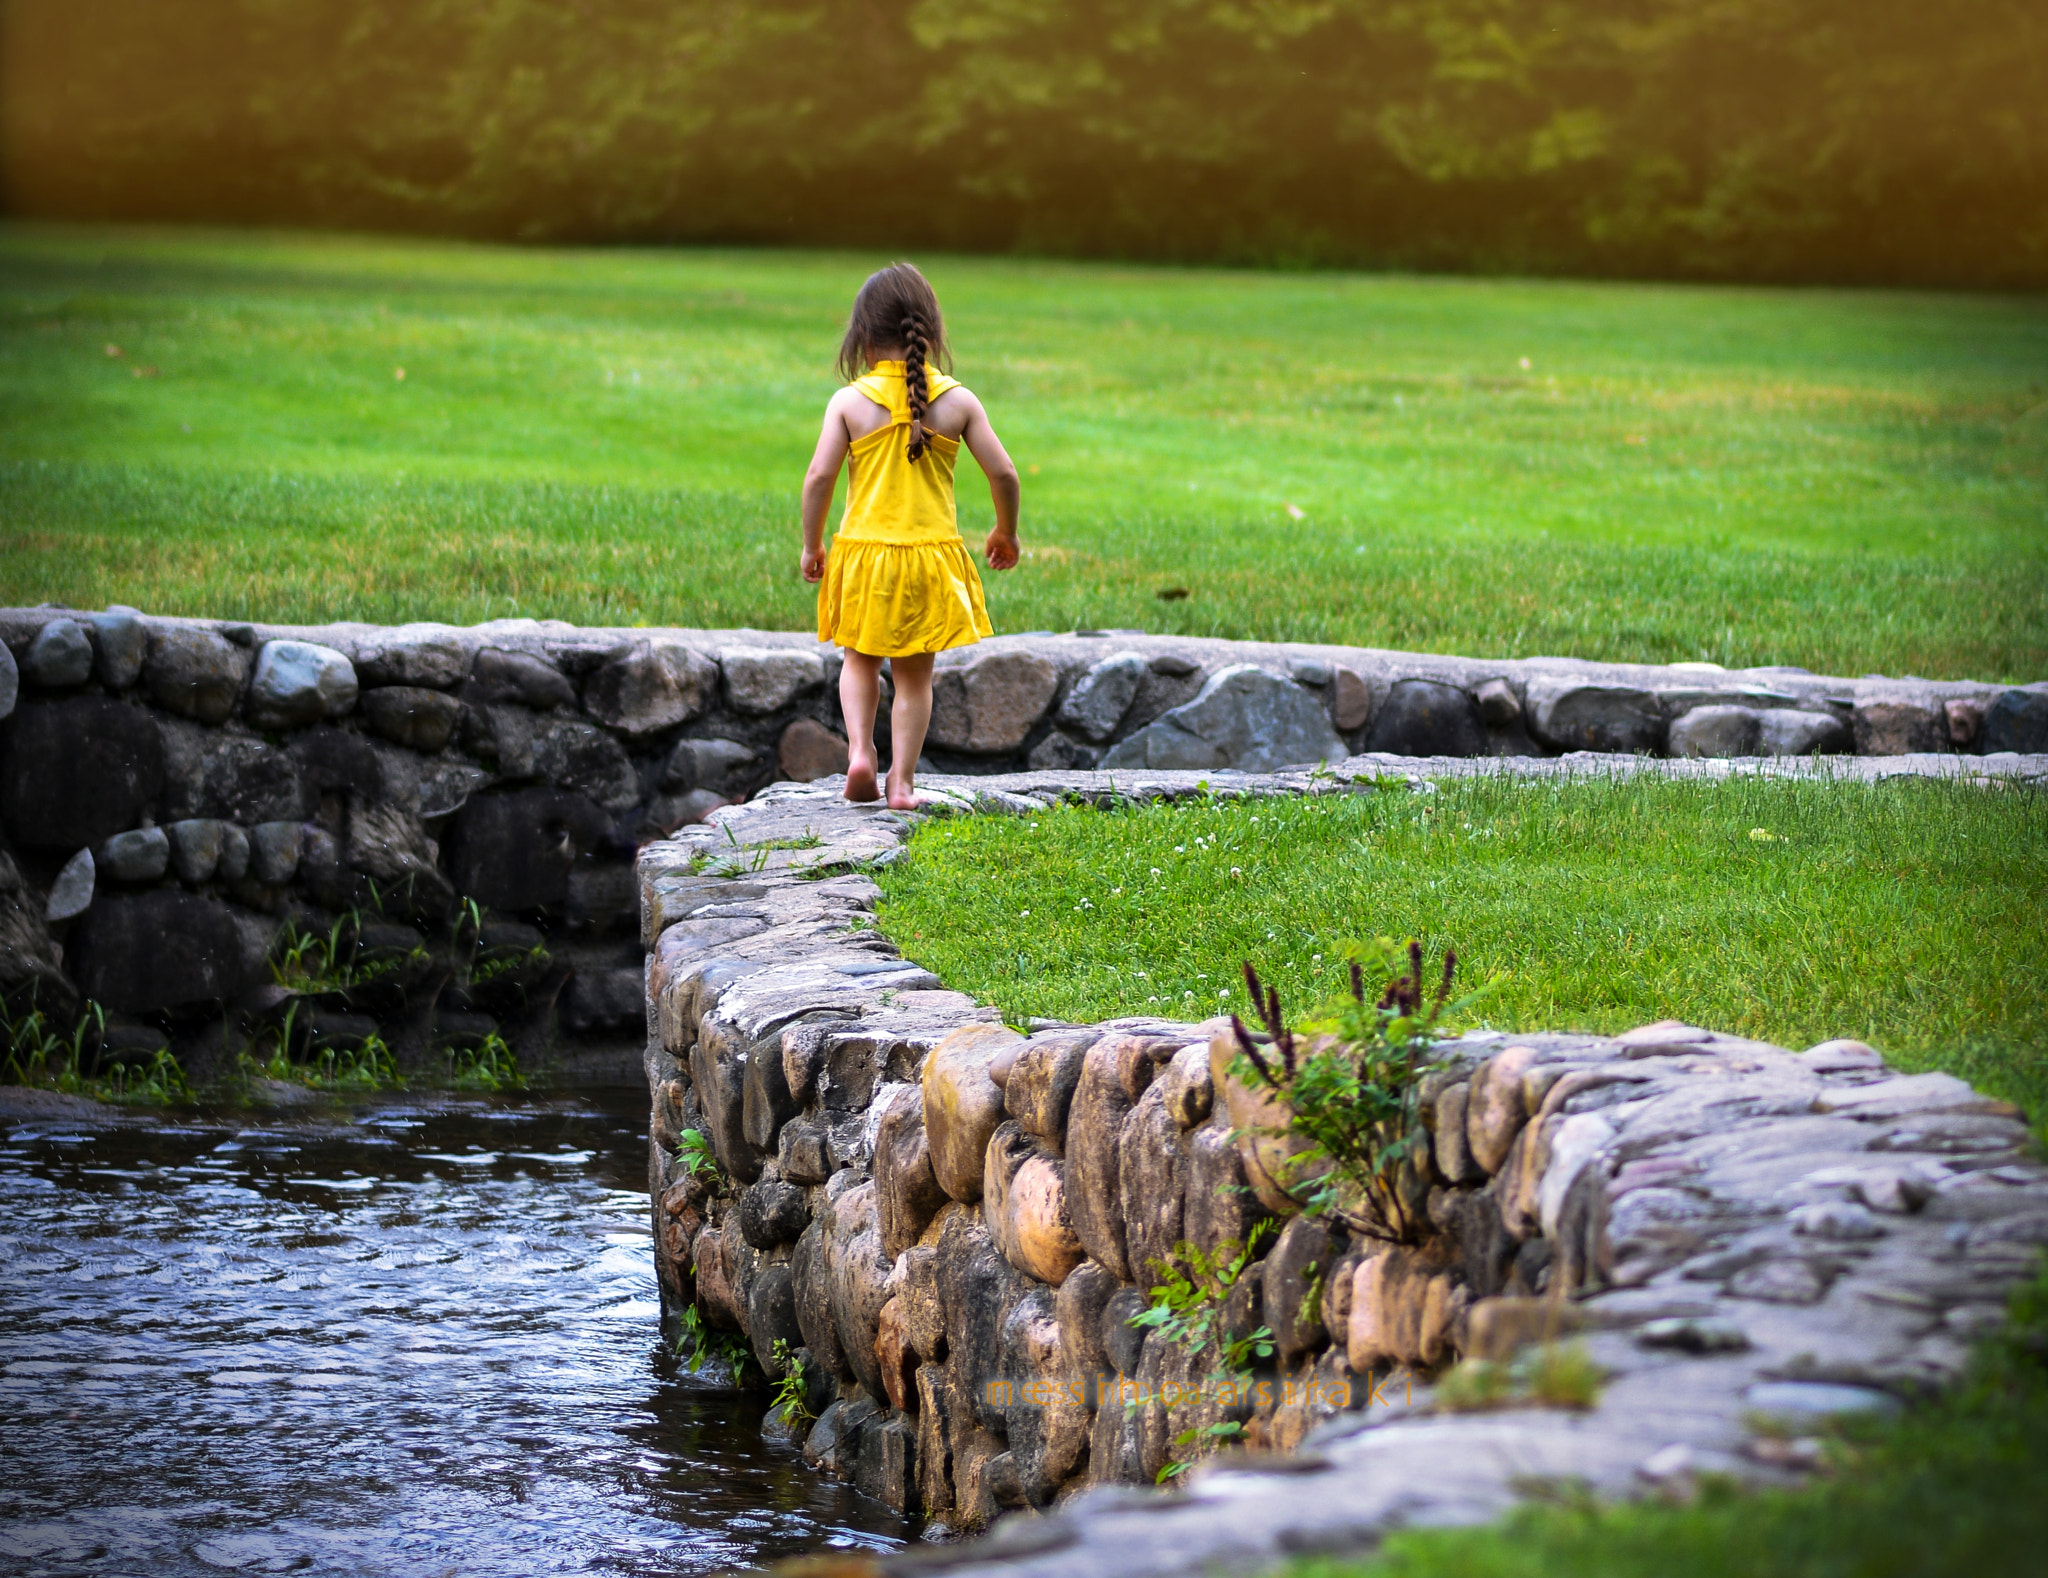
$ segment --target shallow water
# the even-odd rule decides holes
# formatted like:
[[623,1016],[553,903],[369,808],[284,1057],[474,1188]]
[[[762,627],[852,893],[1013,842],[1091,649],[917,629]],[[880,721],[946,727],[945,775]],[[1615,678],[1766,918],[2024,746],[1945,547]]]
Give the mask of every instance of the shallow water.
[[315,1120],[173,1120],[155,1131],[14,1123],[0,1139],[0,1572],[198,1574],[224,1571],[442,1575],[667,1574],[732,1569],[830,1545],[891,1546],[911,1531],[885,1508],[811,1475],[791,1449],[760,1440],[761,1400],[704,1387],[660,1352],[645,1182],[644,1103],[602,1092],[528,1101],[388,1100]]

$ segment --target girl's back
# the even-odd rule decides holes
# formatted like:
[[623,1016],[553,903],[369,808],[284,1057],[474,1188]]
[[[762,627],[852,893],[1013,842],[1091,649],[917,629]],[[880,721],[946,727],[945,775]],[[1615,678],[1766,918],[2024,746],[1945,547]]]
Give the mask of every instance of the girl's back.
[[[1018,477],[977,398],[943,371],[946,344],[936,296],[915,267],[899,264],[877,272],[861,288],[841,351],[840,364],[850,383],[831,399],[804,488],[802,574],[819,585],[818,637],[846,649],[841,686],[849,746],[848,799],[874,799],[876,762],[872,734],[882,660],[889,660],[895,682],[889,803],[913,804],[912,777],[929,718],[931,665],[934,654],[992,635],[978,573],[959,534],[953,487],[959,449],[966,446],[988,476],[997,521],[984,549],[989,567],[1005,571],[1017,562]],[[849,468],[847,511],[828,553],[823,542],[825,518],[842,464]]]

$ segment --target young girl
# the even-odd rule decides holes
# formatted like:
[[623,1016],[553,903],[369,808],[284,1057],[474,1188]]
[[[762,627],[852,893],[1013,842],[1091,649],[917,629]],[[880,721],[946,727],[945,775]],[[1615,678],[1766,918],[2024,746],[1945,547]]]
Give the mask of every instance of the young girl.
[[[846,649],[839,687],[850,752],[845,798],[865,802],[879,797],[874,732],[882,662],[889,659],[895,691],[887,800],[892,809],[914,807],[914,774],[930,718],[934,654],[991,635],[981,583],[955,522],[954,466],[963,441],[988,478],[997,523],[985,543],[985,559],[993,570],[1010,570],[1018,560],[1019,476],[975,395],[935,367],[950,365],[939,306],[931,286],[914,266],[900,262],[871,275],[857,295],[837,365],[850,384],[831,399],[803,489],[803,577],[819,584],[819,636]],[[825,520],[842,461],[850,465],[846,512],[829,553],[823,547]]]

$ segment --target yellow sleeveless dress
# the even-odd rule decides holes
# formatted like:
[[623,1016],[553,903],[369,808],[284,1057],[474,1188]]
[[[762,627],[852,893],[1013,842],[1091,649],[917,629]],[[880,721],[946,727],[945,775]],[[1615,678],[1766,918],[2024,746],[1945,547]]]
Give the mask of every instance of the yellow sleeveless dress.
[[[946,650],[993,635],[978,573],[957,528],[953,474],[961,442],[929,433],[927,452],[914,464],[906,458],[910,419],[903,361],[880,361],[852,386],[889,412],[893,422],[850,445],[847,508],[827,555],[818,601],[818,638],[871,656],[894,657]],[[958,381],[927,367],[930,399],[958,386]]]

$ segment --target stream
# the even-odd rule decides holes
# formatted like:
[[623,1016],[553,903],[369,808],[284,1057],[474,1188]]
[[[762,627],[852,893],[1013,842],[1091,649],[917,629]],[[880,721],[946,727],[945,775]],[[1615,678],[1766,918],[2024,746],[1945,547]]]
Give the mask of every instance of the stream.
[[218,1574],[224,1571],[423,1575],[672,1574],[726,1570],[835,1546],[891,1548],[915,1532],[888,1509],[808,1472],[792,1447],[762,1441],[763,1399],[701,1384],[661,1348],[648,1218],[644,1095],[595,1089],[535,1098],[386,1097],[309,1116],[181,1114],[99,1129],[60,1121],[0,1120],[0,1573]]

